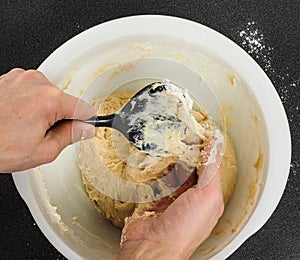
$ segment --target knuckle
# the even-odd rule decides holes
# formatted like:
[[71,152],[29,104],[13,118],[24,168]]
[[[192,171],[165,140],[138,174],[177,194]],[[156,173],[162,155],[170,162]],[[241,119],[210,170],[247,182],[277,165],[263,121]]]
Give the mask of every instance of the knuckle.
[[32,70],[27,70],[22,73],[23,79],[33,80],[34,79],[46,79],[45,77],[40,71],[34,70],[30,69]]
[[60,97],[61,93],[56,89],[53,88],[49,90],[46,97],[47,102],[47,106],[50,111],[55,111],[56,113],[58,109],[60,104]]
[[23,73],[25,70],[21,68],[15,68],[11,69],[8,73],[8,74],[17,73]]
[[61,92],[55,87],[51,85],[45,85],[45,86],[40,88],[39,90],[39,94],[38,95],[40,99],[40,104],[41,104],[43,109],[47,111],[46,112],[54,112],[58,109]]

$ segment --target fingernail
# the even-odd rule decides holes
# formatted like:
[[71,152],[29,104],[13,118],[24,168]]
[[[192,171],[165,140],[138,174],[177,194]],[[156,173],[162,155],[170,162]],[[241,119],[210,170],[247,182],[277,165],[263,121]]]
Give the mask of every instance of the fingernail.
[[84,130],[82,131],[81,140],[83,140],[87,138],[87,134],[86,130]]
[[79,139],[83,140],[94,137],[95,133],[95,127],[93,126],[84,126],[86,127],[82,130],[81,134],[81,138]]

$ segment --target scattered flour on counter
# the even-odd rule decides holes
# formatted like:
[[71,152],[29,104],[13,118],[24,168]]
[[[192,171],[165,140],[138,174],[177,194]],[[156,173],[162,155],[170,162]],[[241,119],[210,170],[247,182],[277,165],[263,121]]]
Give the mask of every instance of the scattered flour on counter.
[[293,161],[290,165],[290,175],[289,175],[287,184],[286,189],[287,190],[290,192],[299,192],[299,185],[297,185],[297,178],[296,180],[298,173],[299,175],[300,165],[296,158],[295,160],[291,160]]
[[296,177],[297,173],[298,170],[299,172],[300,168],[300,164],[296,161],[294,161],[294,162],[290,164],[290,171],[293,175],[294,176]]
[[[262,68],[270,78],[273,83],[284,106],[288,117],[293,145],[296,147],[299,142],[299,135],[297,134],[298,130],[300,116],[299,109],[299,99],[300,95],[299,91],[300,87],[300,82],[299,73],[296,75],[290,75],[291,69],[295,64],[290,63],[287,66],[280,68],[280,74],[278,71],[278,64],[280,57],[276,57],[274,53],[275,49],[269,45],[267,39],[257,23],[255,21],[251,21],[238,30],[238,40],[241,47],[259,63]],[[299,187],[293,183],[295,183],[295,179],[299,173],[300,167],[298,154],[294,153],[292,155],[292,162],[290,165],[290,173],[286,189],[289,192],[299,192]],[[283,60],[283,64],[290,61]]]
[[[275,69],[274,62],[275,59],[274,54],[274,48],[269,45],[264,34],[260,28],[258,23],[254,21],[248,21],[247,24],[241,27],[238,32],[239,36],[239,43],[244,50],[257,61],[270,78],[274,84],[283,104],[291,107],[293,111],[298,112],[299,106],[292,102],[294,95],[299,95],[297,91],[300,86],[300,78],[296,79],[289,74],[291,68],[288,66],[280,73]],[[289,122],[293,122],[294,113],[289,113]]]
[[246,27],[239,32],[239,35],[242,39],[242,43],[241,41],[242,46],[253,58],[261,60],[264,64],[263,65],[264,70],[267,71],[272,68],[272,60],[271,60],[273,48],[266,44],[265,41],[264,35],[259,28],[256,22],[252,21],[247,23]]

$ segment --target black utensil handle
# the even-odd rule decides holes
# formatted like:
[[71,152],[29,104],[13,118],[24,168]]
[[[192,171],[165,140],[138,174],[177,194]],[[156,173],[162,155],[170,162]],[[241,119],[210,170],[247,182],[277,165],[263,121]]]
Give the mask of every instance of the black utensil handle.
[[112,124],[115,117],[115,114],[110,114],[112,115],[102,116],[95,116],[90,118],[86,120],[83,120],[81,121],[95,126],[96,127],[112,127]]

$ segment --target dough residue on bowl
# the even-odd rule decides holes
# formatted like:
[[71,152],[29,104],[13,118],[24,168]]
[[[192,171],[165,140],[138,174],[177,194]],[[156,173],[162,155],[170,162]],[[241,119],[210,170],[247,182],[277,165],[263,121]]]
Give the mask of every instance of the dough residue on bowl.
[[[205,111],[199,107],[199,109],[189,111],[195,120],[201,127],[204,131],[199,134],[201,141],[199,144],[199,159],[197,164],[192,166],[180,161],[179,157],[172,155],[161,158],[149,155],[140,151],[130,144],[126,138],[116,130],[109,128],[98,128],[94,139],[86,140],[80,143],[78,153],[78,163],[87,192],[90,199],[95,202],[100,212],[116,226],[123,228],[126,217],[130,217],[137,208],[142,208],[145,210],[153,208],[153,202],[134,201],[124,201],[120,195],[122,192],[126,192],[127,186],[116,183],[112,183],[107,179],[106,183],[101,184],[115,196],[109,195],[101,190],[97,189],[96,181],[92,181],[100,178],[102,182],[106,181],[103,177],[103,172],[101,169],[97,170],[89,165],[100,160],[110,172],[120,180],[132,183],[142,184],[148,188],[132,196],[146,196],[151,198],[156,201],[166,197],[170,200],[174,200],[178,196],[187,189],[196,184],[201,165],[201,152],[213,137],[213,132],[215,124]],[[225,148],[221,166],[222,172],[222,178],[223,198],[226,205],[233,194],[237,173],[237,166],[235,152],[232,142],[229,136],[225,133]],[[98,115],[106,115],[114,113],[120,109],[135,93],[128,91],[121,91],[123,92],[114,93],[105,98],[98,98],[93,101],[93,105],[98,112]]]

